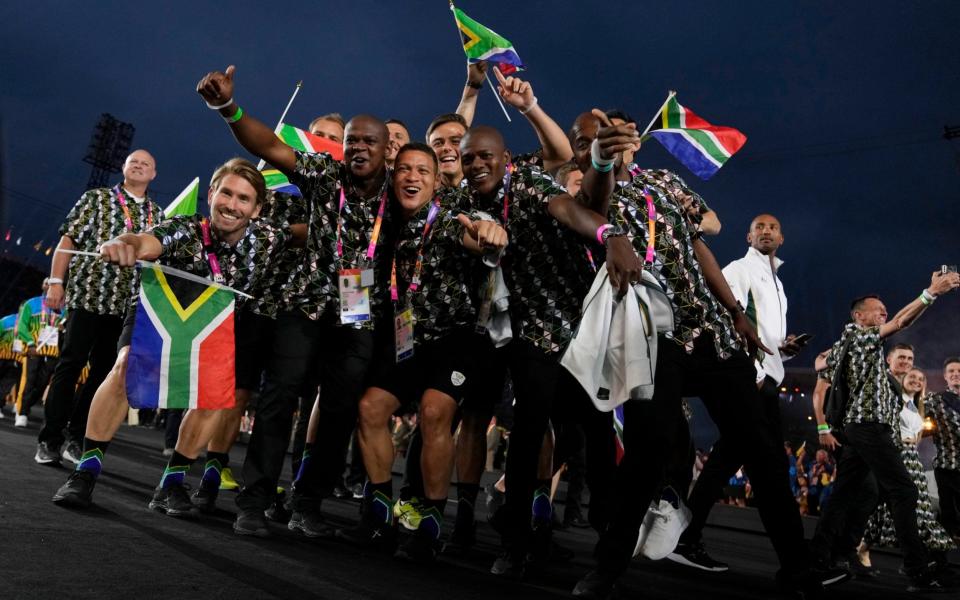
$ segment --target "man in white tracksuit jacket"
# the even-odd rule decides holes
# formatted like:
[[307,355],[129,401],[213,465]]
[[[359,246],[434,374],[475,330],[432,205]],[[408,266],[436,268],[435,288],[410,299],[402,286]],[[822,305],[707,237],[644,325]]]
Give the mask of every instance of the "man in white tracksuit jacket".
[[[757,382],[765,412],[762,416],[763,425],[778,433],[781,429],[778,399],[778,388],[784,377],[783,361],[798,353],[802,347],[793,341],[795,336],[786,334],[787,299],[777,272],[782,262],[775,254],[784,241],[779,221],[771,215],[762,214],[753,219],[746,238],[750,247],[743,258],[733,261],[722,270],[732,292],[742,306],[749,320],[757,327],[761,341],[769,348],[780,350],[772,355],[762,354],[762,360],[756,360]],[[708,461],[689,497],[688,504],[693,514],[691,523],[680,538],[680,544],[694,545],[700,542],[703,528],[710,510],[719,497],[726,482],[745,462],[722,437],[715,445]],[[699,566],[686,561],[677,561],[692,566]]]

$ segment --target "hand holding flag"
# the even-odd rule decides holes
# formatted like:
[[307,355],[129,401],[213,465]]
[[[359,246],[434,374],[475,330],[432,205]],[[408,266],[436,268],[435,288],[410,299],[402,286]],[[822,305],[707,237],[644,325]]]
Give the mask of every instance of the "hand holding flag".
[[601,122],[595,141],[601,158],[609,160],[626,151],[638,151],[641,144],[635,123],[626,123],[619,125],[613,125],[611,121],[603,111],[595,108],[590,112]]

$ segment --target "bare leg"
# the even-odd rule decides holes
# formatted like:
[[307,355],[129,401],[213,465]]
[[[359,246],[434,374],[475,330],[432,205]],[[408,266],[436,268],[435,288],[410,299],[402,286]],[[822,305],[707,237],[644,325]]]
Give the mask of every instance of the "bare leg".
[[184,457],[195,460],[220,428],[222,410],[190,409],[185,414],[182,421],[175,450]]
[[307,431],[306,444],[313,444],[316,440],[317,432],[319,424],[319,394],[313,404],[313,405]]
[[[228,454],[239,436],[240,423],[252,394],[251,390],[237,389],[235,393],[236,401],[235,408],[219,411],[219,422],[207,446],[207,452]],[[183,430],[181,425],[181,436]]]
[[129,351],[129,345],[119,350],[115,364],[110,371],[95,393],[90,407],[85,436],[92,440],[103,442],[110,441],[127,415],[128,407],[125,387],[127,362]]
[[[394,449],[389,425],[390,417],[400,406],[399,401],[394,395],[380,388],[372,387],[366,390],[359,403],[359,427],[358,436],[365,466],[371,483],[382,483],[391,479]],[[315,404],[311,424],[313,429],[313,417],[317,415],[317,404]],[[311,436],[308,431],[308,441]]]
[[436,390],[427,389],[421,400],[420,423],[423,445],[423,450],[421,454],[421,465],[425,496],[433,500],[441,500],[446,498],[453,467],[453,455],[454,443],[450,430],[457,407],[456,403],[452,397]]

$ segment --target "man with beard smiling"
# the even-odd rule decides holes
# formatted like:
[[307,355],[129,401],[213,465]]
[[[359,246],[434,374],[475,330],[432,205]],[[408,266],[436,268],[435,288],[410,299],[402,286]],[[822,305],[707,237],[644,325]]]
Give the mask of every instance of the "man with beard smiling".
[[[259,213],[266,191],[262,175],[250,162],[237,158],[227,162],[214,172],[208,193],[211,219],[199,216],[178,216],[155,225],[148,233],[125,233],[103,244],[99,251],[104,261],[123,267],[133,267],[137,260],[158,260],[163,264],[207,278],[222,278],[222,284],[252,295],[258,294],[269,278],[272,262],[292,238],[289,225],[276,226],[265,220],[250,223]],[[96,392],[91,405],[81,459],[75,470],[53,498],[54,502],[63,506],[84,508],[90,504],[93,489],[101,470],[104,453],[127,413],[126,368],[137,309],[137,296],[128,309],[118,344],[118,356],[114,367]],[[184,417],[177,445],[149,507],[177,517],[193,516],[197,513],[183,485],[184,475],[214,433],[219,420],[219,410],[189,410]],[[242,347],[245,333],[238,327],[235,343]],[[243,369],[243,356],[237,356],[237,369]],[[300,226],[300,242],[305,236],[305,227]],[[171,277],[170,286],[176,287],[179,281]],[[243,298],[237,298],[237,304],[242,306]]]
[[[582,420],[585,428],[603,432],[590,438],[597,443],[588,449],[588,459],[596,463],[587,470],[600,480],[614,460],[611,414],[596,411],[576,382],[564,378],[559,360],[580,317],[581,303],[594,278],[583,245],[583,239],[597,239],[599,227],[608,225],[605,218],[581,205],[580,201],[603,208],[614,183],[611,169],[592,170],[584,177],[583,188],[577,202],[537,167],[526,164],[511,164],[511,154],[506,149],[501,134],[491,127],[474,126],[462,140],[460,149],[467,189],[453,190],[444,202],[491,215],[509,232],[511,242],[500,264],[509,296],[512,341],[504,348],[516,395],[515,418],[506,472],[507,510],[503,554],[495,561],[491,573],[520,579],[524,573],[527,551],[537,550],[533,542],[549,544],[549,530],[535,538],[531,528],[531,500],[534,496],[539,452],[553,407],[561,406]],[[605,236],[611,280],[623,293],[639,276],[639,261],[625,237]],[[602,161],[636,141],[636,129],[628,126],[604,129],[597,143]],[[598,505],[604,490],[595,491]]]
[[288,526],[311,537],[333,535],[320,514],[321,499],[331,494],[343,471],[345,451],[357,419],[357,403],[366,385],[367,371],[373,356],[375,316],[384,291],[378,282],[389,281],[381,228],[386,216],[388,176],[384,161],[388,137],[387,127],[373,116],[355,116],[346,126],[344,137],[344,165],[326,153],[314,154],[297,152],[279,140],[269,127],[245,114],[233,99],[235,67],[229,66],[225,72],[211,72],[198,83],[197,90],[211,108],[221,111],[240,145],[286,174],[300,189],[308,206],[309,230],[304,262],[298,267],[296,288],[304,291],[301,304],[277,316],[276,335],[287,341],[287,348],[268,359],[257,419],[243,471],[244,486],[236,501],[240,509],[234,529],[239,535],[268,535],[263,512],[273,500],[291,430],[292,417],[308,369],[318,370],[322,393],[319,400],[317,426],[308,440],[294,490],[294,515]]

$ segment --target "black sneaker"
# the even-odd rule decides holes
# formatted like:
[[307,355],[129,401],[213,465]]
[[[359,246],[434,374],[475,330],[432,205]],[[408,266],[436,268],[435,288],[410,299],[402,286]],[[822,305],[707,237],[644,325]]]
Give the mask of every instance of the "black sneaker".
[[440,546],[439,540],[434,538],[423,529],[419,529],[407,537],[406,541],[400,545],[394,555],[395,558],[406,560],[419,563],[430,563],[435,560]]
[[59,465],[61,460],[60,447],[51,445],[46,442],[38,442],[37,449],[34,459],[38,464],[47,465]]
[[530,550],[527,558],[530,563],[539,564],[544,564],[548,562],[567,562],[573,559],[575,555],[573,551],[558,544],[553,540],[552,531],[552,527],[550,523],[544,523],[535,525],[532,531],[532,538]]
[[338,499],[345,499],[352,496],[352,494],[344,485],[340,484],[335,486],[332,492],[333,496]]
[[88,508],[92,501],[92,492],[96,482],[96,477],[89,471],[83,470],[72,472],[63,486],[60,487],[52,499],[53,502],[61,506],[75,508]]
[[395,553],[397,542],[397,533],[395,527],[384,523],[376,523],[363,515],[360,522],[354,527],[337,529],[335,534],[337,538],[352,544],[369,548],[391,554]]
[[233,527],[234,532],[239,535],[260,537],[263,538],[268,537],[270,533],[262,510],[252,509],[241,509],[238,513],[235,521]]
[[287,526],[290,531],[299,531],[308,538],[333,538],[336,532],[334,527],[328,523],[318,511],[312,511],[296,512],[295,510],[290,518]]
[[69,440],[63,450],[61,455],[63,459],[69,461],[75,465],[79,463],[82,455],[82,447],[76,440]]
[[606,600],[615,597],[616,592],[616,588],[615,584],[616,578],[602,574],[599,570],[594,570],[587,573],[576,585],[572,592],[572,596],[588,600]]
[[860,560],[856,552],[851,552],[835,560],[834,564],[836,568],[847,571],[857,578],[875,578],[880,574],[880,570],[874,567],[864,565]]
[[206,486],[202,482],[191,498],[192,503],[203,513],[210,514],[216,511],[216,502],[220,487]]
[[156,488],[153,498],[148,505],[149,509],[159,512],[163,512],[168,516],[179,518],[196,518],[199,514],[199,509],[193,504],[185,487],[181,484],[175,484],[165,488]]
[[476,523],[473,519],[468,523],[458,518],[455,524],[454,529],[449,539],[443,546],[442,553],[451,556],[462,556],[469,552],[476,542]]
[[936,593],[956,593],[956,588],[937,576],[935,569],[928,568],[920,574],[915,576],[911,576],[907,591],[911,593],[925,593],[929,594]]
[[522,580],[525,575],[525,553],[508,550],[504,550],[497,558],[490,569],[491,574],[517,581]]
[[288,524],[292,516],[290,511],[286,508],[288,504],[286,491],[281,491],[276,494],[272,503],[264,512],[265,517],[269,520],[281,524]]
[[728,564],[712,559],[707,553],[702,543],[697,543],[689,544],[680,542],[673,552],[669,554],[666,558],[677,563],[707,571],[714,572],[725,572],[729,568]]

